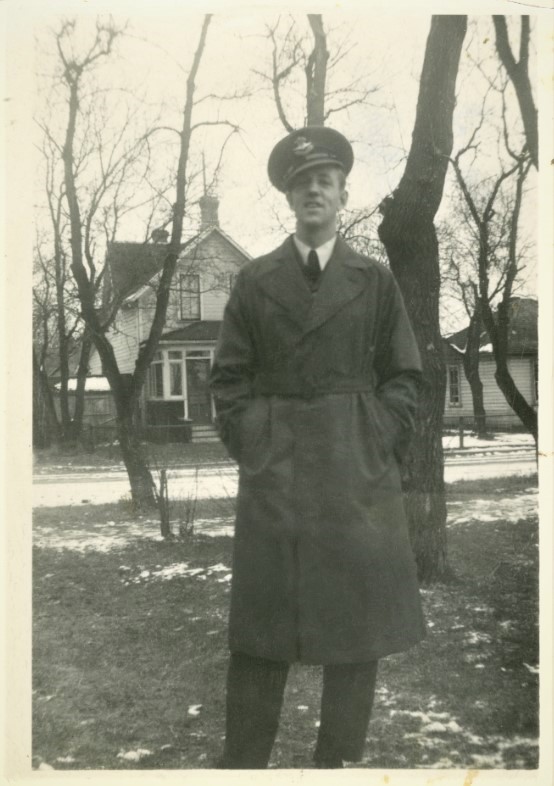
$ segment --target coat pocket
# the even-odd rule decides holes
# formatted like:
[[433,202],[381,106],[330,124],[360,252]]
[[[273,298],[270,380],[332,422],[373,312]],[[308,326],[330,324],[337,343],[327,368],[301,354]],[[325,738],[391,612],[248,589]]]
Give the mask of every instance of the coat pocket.
[[257,397],[250,400],[248,404],[241,414],[239,420],[235,425],[236,431],[238,459],[240,464],[246,464],[250,467],[257,467],[262,463],[267,449],[266,440],[269,429],[269,400],[265,397]]
[[387,451],[393,452],[395,448],[399,434],[399,429],[397,420],[384,403],[375,395],[374,400],[376,415],[376,420],[379,432],[384,445]]
[[357,396],[357,404],[353,426],[356,430],[352,435],[351,455],[352,477],[360,477],[363,483],[369,483],[371,487],[379,483],[384,474],[388,472],[394,462],[391,437],[388,430],[389,424],[380,405],[373,394],[362,393]]

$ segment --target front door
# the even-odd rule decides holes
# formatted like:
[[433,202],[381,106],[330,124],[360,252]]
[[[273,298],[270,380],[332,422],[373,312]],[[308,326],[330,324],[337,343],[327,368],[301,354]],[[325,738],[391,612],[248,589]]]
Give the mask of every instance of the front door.
[[187,392],[188,408],[188,418],[198,424],[206,424],[211,423],[212,419],[211,397],[208,384],[210,368],[210,360],[207,358],[186,358],[186,365]]

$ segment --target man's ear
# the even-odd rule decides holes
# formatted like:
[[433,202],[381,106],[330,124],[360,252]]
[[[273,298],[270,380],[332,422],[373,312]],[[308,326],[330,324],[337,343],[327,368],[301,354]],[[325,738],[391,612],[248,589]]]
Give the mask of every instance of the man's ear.
[[340,200],[342,208],[346,207],[348,200],[349,194],[347,190],[346,189],[341,192]]

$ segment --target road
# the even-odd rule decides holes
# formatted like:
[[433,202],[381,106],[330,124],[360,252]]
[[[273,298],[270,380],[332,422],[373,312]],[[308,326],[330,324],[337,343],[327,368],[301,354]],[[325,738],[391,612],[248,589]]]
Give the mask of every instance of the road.
[[[48,507],[69,505],[114,503],[129,495],[129,485],[126,472],[118,470],[91,470],[62,474],[38,475],[33,478],[33,506],[38,507]],[[483,478],[530,475],[536,471],[535,453],[531,450],[499,455],[474,454],[467,457],[458,455],[447,458],[445,469],[445,481],[472,480]],[[193,468],[178,468],[168,470],[168,486],[171,497],[206,499],[234,497],[237,489],[237,470],[233,465],[202,466],[198,471]]]

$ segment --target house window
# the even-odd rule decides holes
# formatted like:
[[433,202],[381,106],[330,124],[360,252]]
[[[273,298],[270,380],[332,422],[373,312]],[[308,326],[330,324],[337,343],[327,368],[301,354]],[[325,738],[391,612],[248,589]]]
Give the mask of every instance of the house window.
[[538,359],[533,359],[533,379],[534,385],[535,403],[538,403],[539,395],[539,364]]
[[148,393],[150,398],[163,398],[164,394],[163,381],[163,357],[161,352],[157,352],[149,368],[148,383]]
[[169,395],[182,397],[183,393],[182,352],[180,351],[170,351],[168,352],[169,370],[169,380],[170,390]]
[[200,319],[200,276],[196,274],[180,275],[180,301],[181,319],[186,320],[196,320]]
[[449,402],[449,406],[461,406],[460,371],[458,365],[450,365],[448,368],[448,380]]

